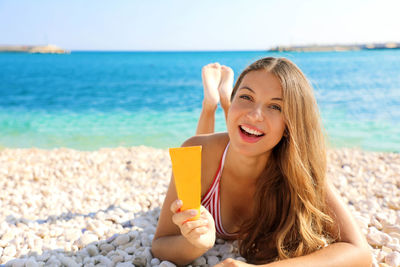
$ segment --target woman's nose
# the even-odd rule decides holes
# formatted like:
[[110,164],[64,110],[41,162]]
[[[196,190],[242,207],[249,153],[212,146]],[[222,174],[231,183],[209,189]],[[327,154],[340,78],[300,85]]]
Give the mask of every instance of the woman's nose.
[[251,119],[255,121],[263,121],[264,119],[264,115],[261,107],[257,106],[253,108],[248,112],[247,116]]

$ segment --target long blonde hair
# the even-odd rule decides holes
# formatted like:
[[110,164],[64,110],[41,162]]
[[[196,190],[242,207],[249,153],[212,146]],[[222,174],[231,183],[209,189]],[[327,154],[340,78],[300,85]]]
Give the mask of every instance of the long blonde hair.
[[283,259],[308,254],[334,241],[335,237],[329,234],[333,232],[334,227],[332,218],[327,214],[325,200],[326,148],[317,104],[314,96],[312,87],[300,69],[288,59],[268,57],[258,60],[245,69],[239,77],[234,87],[231,98],[233,98],[244,76],[251,71],[264,70],[273,74],[279,79],[283,92],[283,106],[282,111],[286,125],[285,133],[280,142],[274,147],[265,170],[257,181],[257,190],[255,196],[255,217],[244,224],[240,233],[240,253],[251,262],[256,263],[268,262],[278,259]]

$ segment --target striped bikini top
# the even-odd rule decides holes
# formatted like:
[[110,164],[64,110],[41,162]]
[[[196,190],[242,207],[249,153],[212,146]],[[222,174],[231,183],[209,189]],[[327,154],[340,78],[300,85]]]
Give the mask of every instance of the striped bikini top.
[[224,229],[223,229],[220,210],[220,181],[224,165],[226,154],[230,143],[228,143],[223,154],[219,167],[213,182],[207,192],[202,199],[201,203],[210,213],[213,217],[215,222],[215,226],[217,234],[224,236],[228,236],[232,237],[237,235],[226,232]]

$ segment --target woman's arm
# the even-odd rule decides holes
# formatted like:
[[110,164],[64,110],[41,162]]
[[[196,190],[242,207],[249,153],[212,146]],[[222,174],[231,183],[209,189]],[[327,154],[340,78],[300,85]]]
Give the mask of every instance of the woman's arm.
[[334,267],[370,267],[372,264],[371,252],[367,249],[356,246],[356,245],[345,242],[339,242],[330,245],[320,250],[305,256],[298,257],[290,259],[280,261],[265,265],[269,267],[287,267],[307,266],[311,267],[315,266]]
[[[177,194],[173,177],[172,176],[160,214],[156,231],[152,244],[152,250],[153,256],[163,260],[167,260],[175,263],[179,265],[184,265],[189,263],[203,254],[213,246],[215,241],[215,228],[214,221],[210,213],[203,207],[201,207],[200,219],[192,221],[187,220],[195,216],[189,212],[196,210],[191,210],[179,211],[183,203],[177,201]],[[204,145],[202,141],[206,137],[193,137],[184,142],[182,146]]]
[[[203,254],[213,246],[213,241],[211,247],[206,246],[204,247],[198,247],[194,245],[185,237],[181,234],[181,230],[177,225],[173,223],[173,218],[174,214],[170,208],[172,206],[173,210],[177,206],[173,202],[177,199],[177,195],[173,178],[172,178],[163,204],[154,238],[152,244],[152,249],[153,256],[163,260],[167,260],[175,263],[179,265],[184,265],[189,263]],[[185,221],[191,217],[193,217],[188,209],[188,211],[179,212],[178,216],[181,217],[177,219],[181,222]],[[203,218],[199,219],[203,221]]]
[[[273,267],[322,267],[370,267],[372,263],[371,255],[369,251],[345,242],[338,242],[308,255],[275,262],[258,266]],[[253,265],[231,259],[226,259],[226,260],[214,266],[217,267],[248,267]]]
[[[372,266],[372,256],[367,242],[361,232],[357,224],[349,211],[340,199],[338,195],[330,184],[327,187],[327,204],[331,211],[331,215],[338,227],[340,235],[339,241],[313,253],[303,256],[275,262],[263,266],[274,267],[284,267],[288,266],[292,267],[317,266],[332,267],[336,266],[345,267],[345,266],[354,267],[361,266],[359,267]],[[216,267],[225,266],[248,266],[248,264],[229,259]]]

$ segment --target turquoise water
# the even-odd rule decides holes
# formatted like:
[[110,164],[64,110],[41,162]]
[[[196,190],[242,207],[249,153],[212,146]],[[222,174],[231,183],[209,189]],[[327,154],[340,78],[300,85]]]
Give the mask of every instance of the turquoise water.
[[[400,50],[306,53],[226,52],[74,52],[66,55],[0,54],[0,146],[16,148],[38,147],[43,148],[68,147],[83,150],[90,150],[107,147],[145,145],[162,148],[178,146],[187,138],[194,134],[203,96],[201,78],[201,67],[207,63],[217,61],[233,68],[236,75],[251,62],[264,56],[284,56],[295,62],[305,73],[313,83],[330,144],[335,147],[356,147],[368,150],[400,152]],[[225,124],[223,114],[220,108],[217,113],[216,131],[225,131]]]

